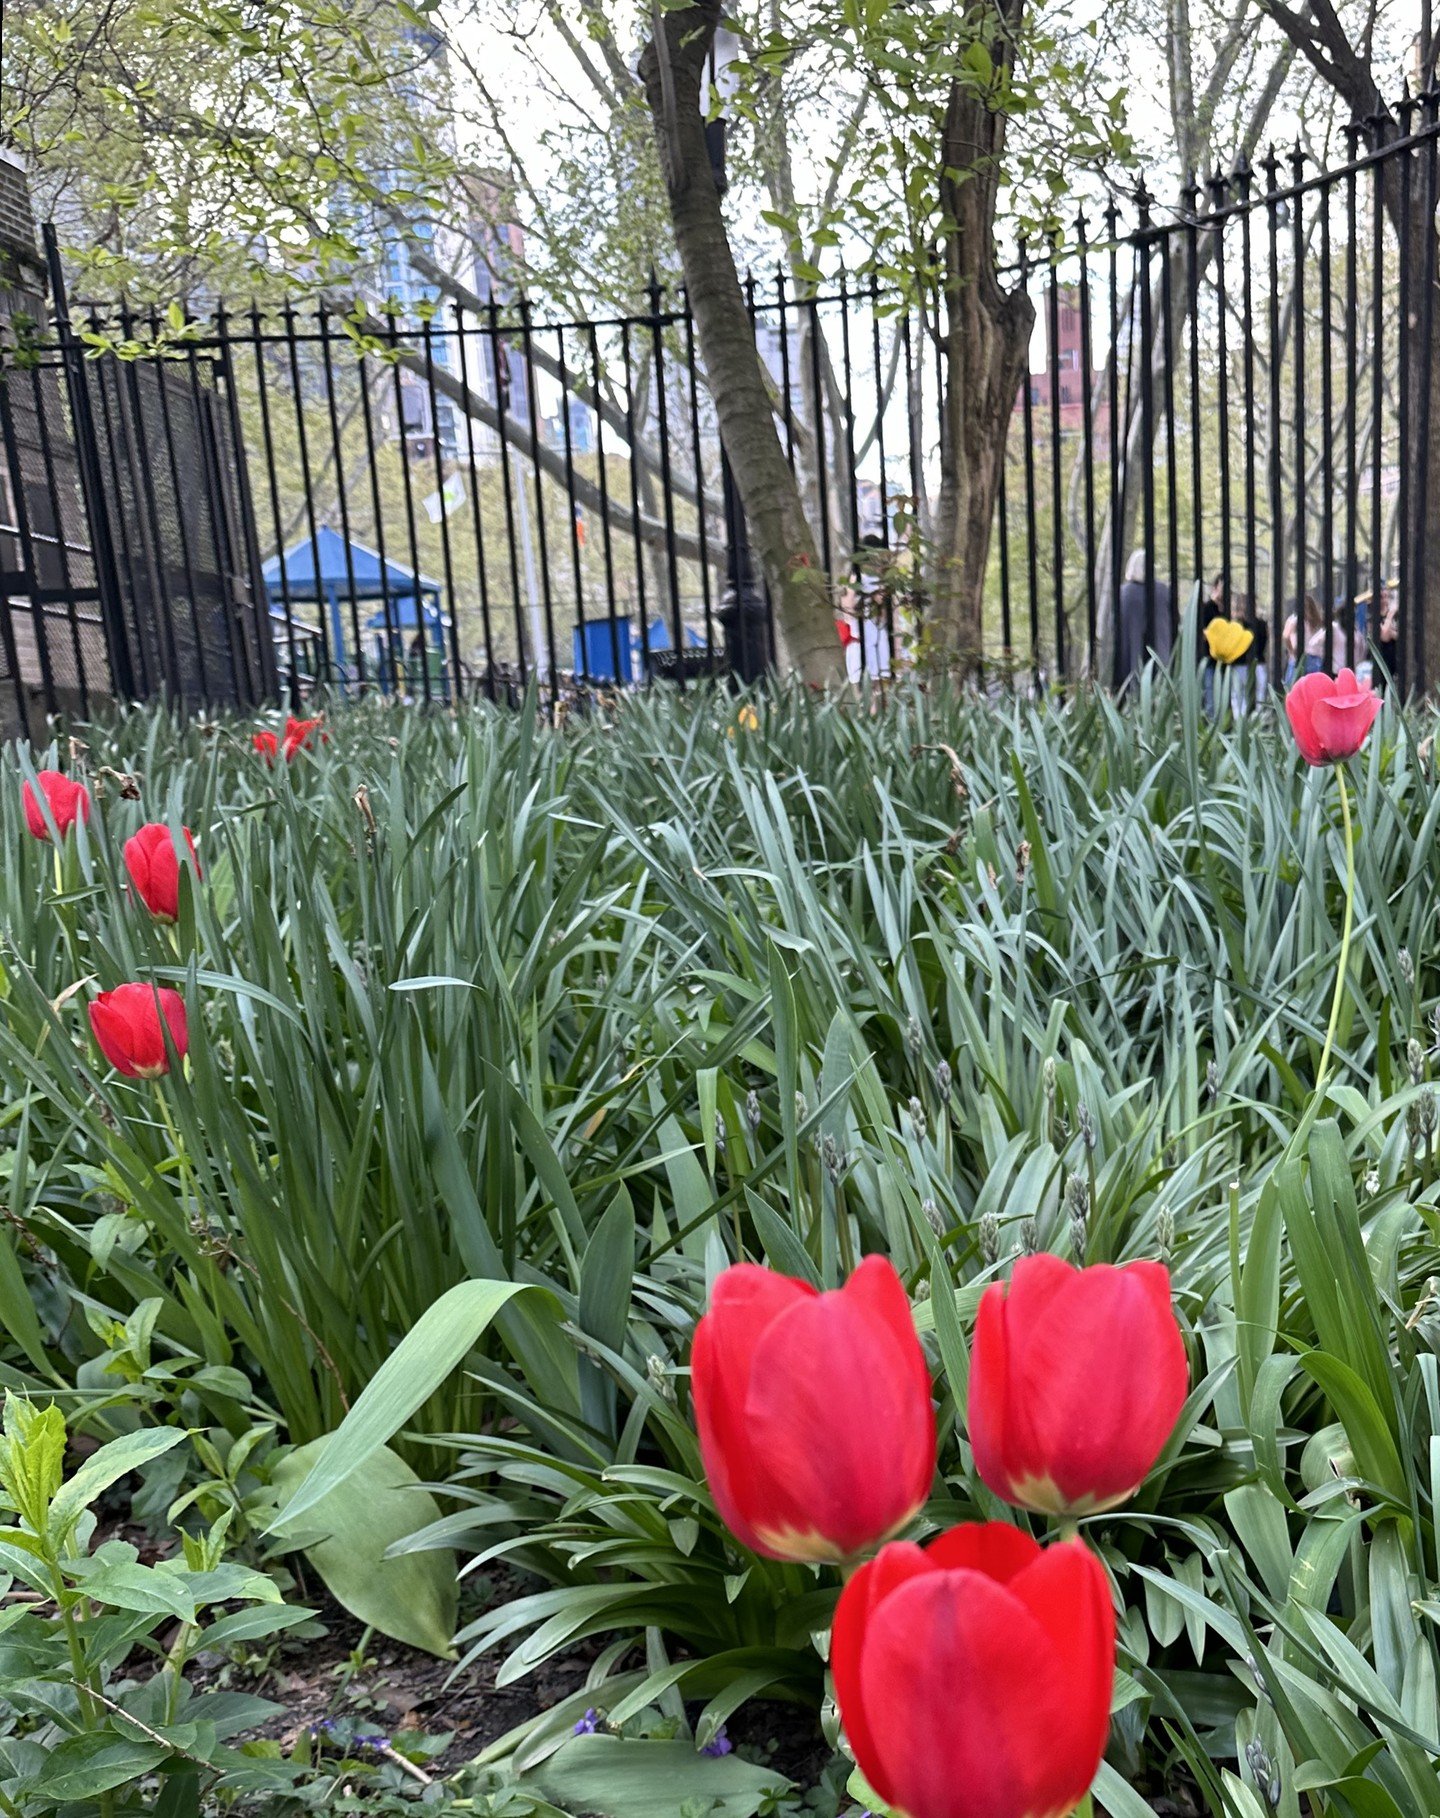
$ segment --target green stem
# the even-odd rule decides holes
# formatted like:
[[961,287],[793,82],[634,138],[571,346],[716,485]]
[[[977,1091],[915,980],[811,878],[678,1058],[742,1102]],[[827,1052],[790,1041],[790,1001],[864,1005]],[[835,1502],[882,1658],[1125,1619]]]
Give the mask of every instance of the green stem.
[[1346,893],[1339,959],[1328,1026],[1314,1090],[1313,1117],[1323,1100],[1323,1091],[1331,1056],[1341,1007],[1348,979],[1348,961],[1353,925],[1355,885],[1355,864],[1353,827],[1344,770],[1337,765],[1336,774],[1339,785],[1346,854]]

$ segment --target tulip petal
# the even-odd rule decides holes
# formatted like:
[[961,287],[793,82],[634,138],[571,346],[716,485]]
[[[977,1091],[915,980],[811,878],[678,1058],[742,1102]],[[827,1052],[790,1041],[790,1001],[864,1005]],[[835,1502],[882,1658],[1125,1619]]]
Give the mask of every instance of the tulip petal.
[[912,1351],[920,1348],[912,1325],[906,1342],[874,1316],[869,1296],[841,1291],[794,1304],[766,1330],[756,1351],[745,1407],[755,1469],[755,1504],[750,1516],[767,1550],[784,1557],[822,1559],[850,1558],[900,1528],[924,1502],[934,1473],[935,1429],[927,1376],[921,1388]]
[[889,1594],[905,1581],[935,1569],[932,1553],[907,1542],[895,1542],[883,1547],[875,1559],[858,1570],[845,1587],[838,1602],[831,1632],[830,1661],[836,1698],[850,1746],[869,1784],[888,1804],[892,1797],[888,1776],[865,1710],[861,1671],[867,1629],[874,1612]]
[[1060,1753],[1056,1740],[1071,1733],[1064,1716],[1074,1689],[1067,1684],[1052,1638],[1009,1590],[975,1571],[928,1572],[900,1585],[873,1611],[867,1623],[860,1669],[860,1702],[890,1803],[913,1818],[1057,1818],[1082,1798],[1096,1763]]
[[751,1550],[761,1550],[747,1510],[752,1502],[750,1460],[752,1445],[745,1417],[745,1403],[755,1352],[765,1331],[779,1315],[798,1302],[817,1297],[814,1287],[753,1264],[739,1264],[725,1270],[716,1282],[710,1309],[697,1326],[692,1353],[692,1399],[707,1478],[722,1520]]
[[944,1532],[926,1545],[925,1556],[932,1566],[950,1570],[967,1569],[979,1571],[996,1582],[1008,1583],[1043,1558],[1042,1548],[1033,1537],[1005,1521],[962,1523]]
[[1090,1778],[1098,1767],[1107,1734],[1114,1673],[1116,1622],[1108,1581],[1103,1567],[1080,1541],[1066,1541],[1047,1548],[1010,1582],[1010,1591],[1027,1608],[1051,1639],[1072,1694],[1065,1716],[1068,1728],[1057,1736],[1057,1752],[1082,1760],[1087,1747],[1095,1750]]

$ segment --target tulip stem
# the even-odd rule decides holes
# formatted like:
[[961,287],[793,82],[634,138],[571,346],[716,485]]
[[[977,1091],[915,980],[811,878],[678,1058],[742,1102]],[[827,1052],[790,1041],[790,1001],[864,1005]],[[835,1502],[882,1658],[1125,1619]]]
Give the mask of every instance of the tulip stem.
[[1316,1115],[1323,1100],[1324,1087],[1348,976],[1348,960],[1352,933],[1355,886],[1355,863],[1353,829],[1348,793],[1343,767],[1336,765],[1336,775],[1339,786],[1346,855],[1346,890],[1339,959],[1328,1025],[1315,1085],[1311,1117]]

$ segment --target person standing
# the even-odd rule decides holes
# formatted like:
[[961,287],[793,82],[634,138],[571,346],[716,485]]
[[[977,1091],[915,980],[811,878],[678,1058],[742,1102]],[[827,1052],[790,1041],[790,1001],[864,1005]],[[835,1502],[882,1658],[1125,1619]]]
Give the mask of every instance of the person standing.
[[1152,574],[1147,550],[1141,546],[1133,551],[1127,563],[1118,601],[1116,685],[1122,689],[1152,659],[1167,663],[1172,649],[1170,591],[1167,584]]

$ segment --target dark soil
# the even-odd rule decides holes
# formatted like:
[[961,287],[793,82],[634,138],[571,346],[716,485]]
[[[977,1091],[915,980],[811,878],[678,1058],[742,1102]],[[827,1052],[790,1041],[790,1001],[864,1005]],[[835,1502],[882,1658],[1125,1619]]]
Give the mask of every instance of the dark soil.
[[[358,1663],[354,1657],[365,1633],[361,1624],[327,1597],[317,1597],[313,1586],[307,1600],[317,1607],[326,1632],[322,1637],[294,1642],[250,1668],[230,1664],[213,1677],[197,1667],[195,1677],[269,1699],[285,1708],[253,1734],[277,1740],[287,1748],[321,1719],[349,1717],[368,1730],[389,1734],[403,1730],[453,1734],[443,1753],[425,1765],[438,1778],[458,1770],[504,1734],[578,1692],[602,1643],[584,1644],[549,1661],[513,1685],[498,1688],[494,1681],[504,1650],[483,1656],[452,1681],[455,1663],[437,1659],[372,1632]],[[732,1717],[726,1730],[737,1750],[766,1763],[804,1788],[816,1784],[832,1756],[815,1712],[792,1704],[755,1701]]]

